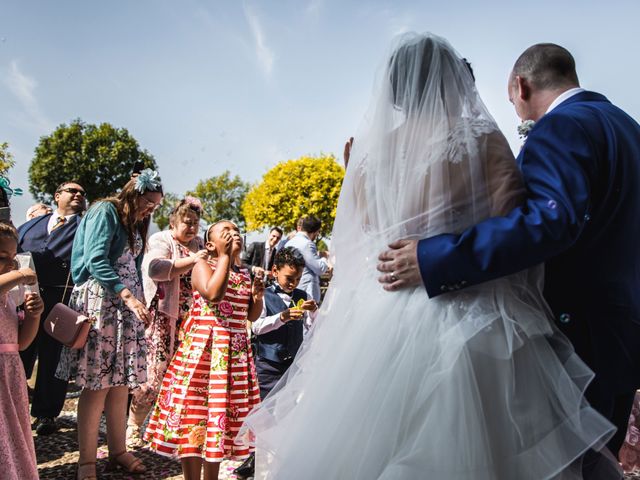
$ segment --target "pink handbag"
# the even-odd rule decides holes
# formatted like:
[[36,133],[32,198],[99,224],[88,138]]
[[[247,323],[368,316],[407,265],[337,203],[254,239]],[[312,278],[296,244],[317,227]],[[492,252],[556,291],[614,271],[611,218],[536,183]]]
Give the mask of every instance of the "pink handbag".
[[79,349],[83,348],[87,340],[88,333],[92,322],[90,318],[72,309],[63,303],[57,303],[50,312],[45,320],[44,327],[45,331],[54,338],[66,346],[72,349]]
[[[90,327],[92,323],[92,319],[74,310],[63,303],[57,303],[50,312],[44,322],[44,330],[55,339],[71,349],[79,349],[83,348],[86,342]],[[63,300],[69,285],[69,276],[62,299]]]

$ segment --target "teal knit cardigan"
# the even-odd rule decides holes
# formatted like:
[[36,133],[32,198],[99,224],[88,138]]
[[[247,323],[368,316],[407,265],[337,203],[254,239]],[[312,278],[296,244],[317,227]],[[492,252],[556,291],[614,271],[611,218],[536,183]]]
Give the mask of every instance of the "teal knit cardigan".
[[[115,206],[109,202],[99,202],[90,208],[79,224],[74,240],[71,258],[71,272],[74,283],[79,284],[83,283],[92,277],[102,286],[110,292],[117,294],[125,288],[114,268],[116,261],[123,253],[128,242],[128,235],[118,216]],[[136,268],[141,279],[140,270],[143,254],[141,253],[136,259]]]

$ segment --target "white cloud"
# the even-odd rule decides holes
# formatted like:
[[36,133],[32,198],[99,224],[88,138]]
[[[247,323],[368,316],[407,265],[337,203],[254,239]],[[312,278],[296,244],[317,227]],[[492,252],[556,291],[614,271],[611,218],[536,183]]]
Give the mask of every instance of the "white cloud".
[[270,76],[273,70],[273,67],[275,56],[272,50],[268,47],[260,20],[251,7],[245,4],[244,7],[244,11],[246,19],[250,27],[255,43],[255,49],[258,60],[267,75]]
[[42,111],[35,95],[35,91],[38,85],[36,80],[23,73],[20,69],[16,60],[12,60],[10,64],[7,75],[5,75],[4,82],[8,88],[20,103],[23,109],[20,115],[21,120],[33,128],[40,132],[47,132],[51,130],[53,125]]

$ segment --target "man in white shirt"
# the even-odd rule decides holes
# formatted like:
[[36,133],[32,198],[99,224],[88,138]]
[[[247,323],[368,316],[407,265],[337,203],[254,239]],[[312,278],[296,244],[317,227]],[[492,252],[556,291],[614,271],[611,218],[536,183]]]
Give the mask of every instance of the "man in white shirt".
[[300,283],[298,288],[305,291],[312,298],[317,302],[320,302],[320,276],[330,270],[330,266],[325,255],[319,254],[315,242],[315,240],[319,237],[322,224],[318,218],[314,216],[303,217],[301,229],[292,239],[287,242],[286,247],[294,247],[302,253],[305,261],[305,266]]
[[[278,227],[273,227],[270,231],[268,236],[265,242],[253,242],[248,246],[243,259],[245,263],[253,267],[264,269],[266,271],[270,271],[274,261],[275,255],[277,251],[277,246],[283,235],[283,230]],[[255,269],[252,269],[255,274]]]

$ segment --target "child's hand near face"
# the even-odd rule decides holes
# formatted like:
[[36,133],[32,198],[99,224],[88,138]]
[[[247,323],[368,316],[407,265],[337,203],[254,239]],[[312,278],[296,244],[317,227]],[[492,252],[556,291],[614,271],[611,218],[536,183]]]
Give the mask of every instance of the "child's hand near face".
[[265,287],[262,275],[256,275],[252,283],[252,297],[254,302],[261,301],[264,295],[264,291]]
[[233,246],[233,234],[229,231],[223,231],[220,235],[216,240],[216,248],[220,255],[232,256]]

